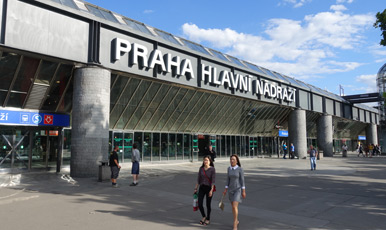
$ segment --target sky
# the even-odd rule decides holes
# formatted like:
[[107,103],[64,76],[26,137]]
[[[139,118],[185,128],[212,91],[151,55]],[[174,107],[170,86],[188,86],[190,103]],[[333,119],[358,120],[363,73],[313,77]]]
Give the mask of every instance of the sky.
[[345,95],[359,94],[377,92],[376,77],[379,70],[386,62],[386,47],[378,45],[381,39],[381,32],[379,28],[373,28],[376,12],[382,12],[386,7],[386,0],[209,0],[143,0],[139,1],[117,0],[85,0],[93,4],[156,28],[198,43],[205,46],[300,80],[339,95],[341,84]]

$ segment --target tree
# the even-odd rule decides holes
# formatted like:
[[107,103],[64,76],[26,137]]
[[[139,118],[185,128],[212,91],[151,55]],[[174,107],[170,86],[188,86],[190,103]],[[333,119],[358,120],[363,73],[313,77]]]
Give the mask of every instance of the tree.
[[377,20],[376,21],[374,24],[375,29],[376,28],[380,28],[380,29],[382,32],[383,40],[382,38],[379,45],[386,46],[386,8],[382,13],[378,12],[376,15]]

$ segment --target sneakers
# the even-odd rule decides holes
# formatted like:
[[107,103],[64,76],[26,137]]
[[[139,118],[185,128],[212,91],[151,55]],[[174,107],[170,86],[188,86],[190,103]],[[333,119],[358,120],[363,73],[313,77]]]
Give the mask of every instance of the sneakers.
[[134,183],[134,182],[129,185],[131,186],[137,186],[138,184],[139,183]]
[[111,186],[114,188],[118,188],[118,184],[115,184]]

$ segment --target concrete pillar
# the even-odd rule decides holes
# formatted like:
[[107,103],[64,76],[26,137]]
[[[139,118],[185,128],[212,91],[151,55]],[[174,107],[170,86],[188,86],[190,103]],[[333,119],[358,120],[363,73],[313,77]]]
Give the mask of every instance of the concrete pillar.
[[366,128],[366,140],[367,144],[371,144],[378,145],[378,140],[377,125],[373,124],[368,124]]
[[333,116],[324,114],[318,119],[317,124],[317,133],[318,145],[318,149],[323,150],[323,156],[328,157],[332,157],[333,155],[333,132],[332,121],[332,117]]
[[96,67],[83,67],[75,70],[74,77],[73,103],[72,120],[71,155],[71,176],[76,177],[98,177],[98,166],[102,160],[107,160],[109,149],[109,125],[110,91],[110,86],[111,76],[110,71]]
[[289,134],[289,143],[287,143],[289,149],[290,144],[293,143],[295,148],[295,156],[296,156],[300,159],[306,158],[307,154],[307,146],[306,125],[306,114],[305,110],[303,110],[298,109],[292,111],[289,116],[288,126],[289,126],[288,130]]

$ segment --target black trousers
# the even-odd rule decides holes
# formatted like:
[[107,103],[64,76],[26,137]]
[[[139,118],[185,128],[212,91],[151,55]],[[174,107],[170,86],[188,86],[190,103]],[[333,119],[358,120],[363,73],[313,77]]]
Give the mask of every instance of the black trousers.
[[[202,217],[206,217],[207,220],[210,220],[211,208],[211,201],[213,196],[211,197],[209,197],[209,193],[211,189],[211,186],[204,185],[200,185],[199,189],[198,198],[198,203],[199,209],[201,213]],[[206,198],[206,203],[207,211],[207,215],[205,215],[205,211],[203,205],[203,200],[205,196]]]

